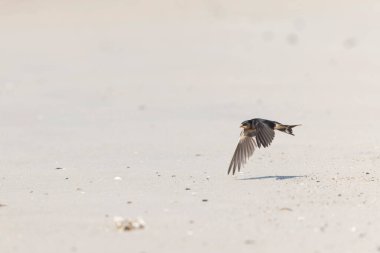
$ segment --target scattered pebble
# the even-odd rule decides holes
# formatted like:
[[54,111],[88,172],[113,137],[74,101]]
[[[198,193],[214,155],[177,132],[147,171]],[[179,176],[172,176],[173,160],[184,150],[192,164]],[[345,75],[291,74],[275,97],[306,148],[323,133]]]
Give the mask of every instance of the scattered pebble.
[[56,170],[61,170],[65,168],[59,167],[57,167]]
[[250,245],[255,243],[255,241],[250,239],[247,240],[246,239],[244,243]]
[[294,211],[292,209],[287,207],[284,207],[279,210],[281,211]]
[[115,179],[113,180],[121,181],[123,179],[121,177],[117,176],[113,178]]
[[132,201],[127,201],[127,204],[132,204]]
[[142,111],[146,109],[146,105],[142,105],[144,104],[138,106],[138,110]]
[[66,177],[65,180],[68,180],[69,178],[70,177]]
[[299,39],[297,34],[293,33],[289,34],[288,34],[286,38],[287,42],[291,45],[296,45],[298,43]]
[[5,204],[1,204],[0,202],[0,207],[5,207],[6,205]]
[[189,230],[188,232],[187,230],[187,235],[192,236],[193,235],[193,231]]
[[144,229],[145,227],[145,223],[143,219],[142,218],[130,219],[126,219],[122,217],[118,216],[115,216],[113,220],[117,229],[121,231],[129,231],[133,230]]
[[350,231],[352,232],[356,232],[357,228],[354,226],[352,227],[351,227]]
[[349,37],[351,38],[347,38],[344,42],[343,40],[343,46],[347,49],[351,49],[357,46],[357,39],[353,37]]
[[197,157],[203,156],[200,154],[195,154],[196,158]]
[[208,202],[208,199],[202,199],[202,202]]
[[86,193],[80,188],[76,188],[76,190],[80,192],[82,194]]
[[190,188],[185,188],[186,191],[191,190]]
[[327,230],[328,224],[324,224],[324,225],[320,227],[320,231],[323,232],[325,232],[326,228]]
[[339,194],[336,196],[340,197],[343,195],[341,194]]

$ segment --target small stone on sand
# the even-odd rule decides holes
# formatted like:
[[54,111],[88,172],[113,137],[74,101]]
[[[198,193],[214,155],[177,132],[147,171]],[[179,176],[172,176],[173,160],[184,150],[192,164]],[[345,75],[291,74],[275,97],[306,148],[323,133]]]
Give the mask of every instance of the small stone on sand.
[[114,222],[117,229],[121,231],[129,231],[134,230],[141,229],[145,228],[145,224],[144,220],[140,218],[132,219],[126,219],[122,217],[118,216],[115,216],[114,218]]

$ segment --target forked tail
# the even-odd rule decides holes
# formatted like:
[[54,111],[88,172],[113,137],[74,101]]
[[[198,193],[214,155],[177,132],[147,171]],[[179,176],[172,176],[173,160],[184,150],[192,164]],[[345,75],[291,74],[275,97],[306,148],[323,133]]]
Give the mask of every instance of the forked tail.
[[276,129],[280,131],[282,131],[291,135],[295,135],[293,133],[292,127],[293,128],[297,126],[301,126],[299,125],[284,125],[279,123],[277,124],[276,125]]

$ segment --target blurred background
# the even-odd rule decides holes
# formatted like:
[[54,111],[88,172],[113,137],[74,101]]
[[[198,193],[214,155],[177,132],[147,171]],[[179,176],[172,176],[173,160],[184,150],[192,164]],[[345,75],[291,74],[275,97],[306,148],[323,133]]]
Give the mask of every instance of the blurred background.
[[[234,1],[197,0],[191,1],[170,0],[156,1],[87,1],[1,0],[0,5],[1,52],[0,63],[0,112],[3,144],[1,148],[10,152],[3,162],[18,156],[20,151],[38,150],[43,146],[48,146],[52,156],[49,160],[43,152],[40,157],[51,162],[61,158],[57,153],[67,152],[71,161],[76,159],[75,154],[85,148],[93,154],[88,161],[105,151],[101,146],[111,143],[123,150],[143,142],[137,138],[137,133],[148,135],[153,139],[143,148],[154,147],[161,150],[160,137],[165,138],[167,145],[182,145],[178,138],[189,135],[198,142],[193,148],[199,149],[204,138],[214,138],[228,130],[227,138],[219,143],[235,141],[237,127],[242,120],[255,117],[269,118],[286,123],[302,123],[315,126],[323,132],[327,125],[337,120],[342,121],[330,130],[330,139],[339,135],[338,125],[361,124],[367,130],[374,129],[378,124],[380,65],[380,1],[372,1]],[[62,147],[63,142],[70,143],[69,148]],[[229,127],[219,131],[221,125]],[[192,148],[184,145],[178,148]]]

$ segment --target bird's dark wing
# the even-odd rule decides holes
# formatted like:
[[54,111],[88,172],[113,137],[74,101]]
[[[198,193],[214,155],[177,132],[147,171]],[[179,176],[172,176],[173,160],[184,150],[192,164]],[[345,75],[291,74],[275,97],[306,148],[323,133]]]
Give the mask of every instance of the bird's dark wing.
[[269,146],[274,138],[275,134],[274,130],[269,126],[263,122],[259,122],[255,125],[256,129],[256,139],[258,147],[261,148],[262,145],[265,148]]
[[239,172],[242,166],[247,162],[248,158],[252,156],[254,152],[256,144],[255,139],[249,136],[245,136],[244,131],[241,134],[238,145],[237,146],[233,156],[228,170],[228,175],[232,169],[232,174],[235,174],[236,168]]

